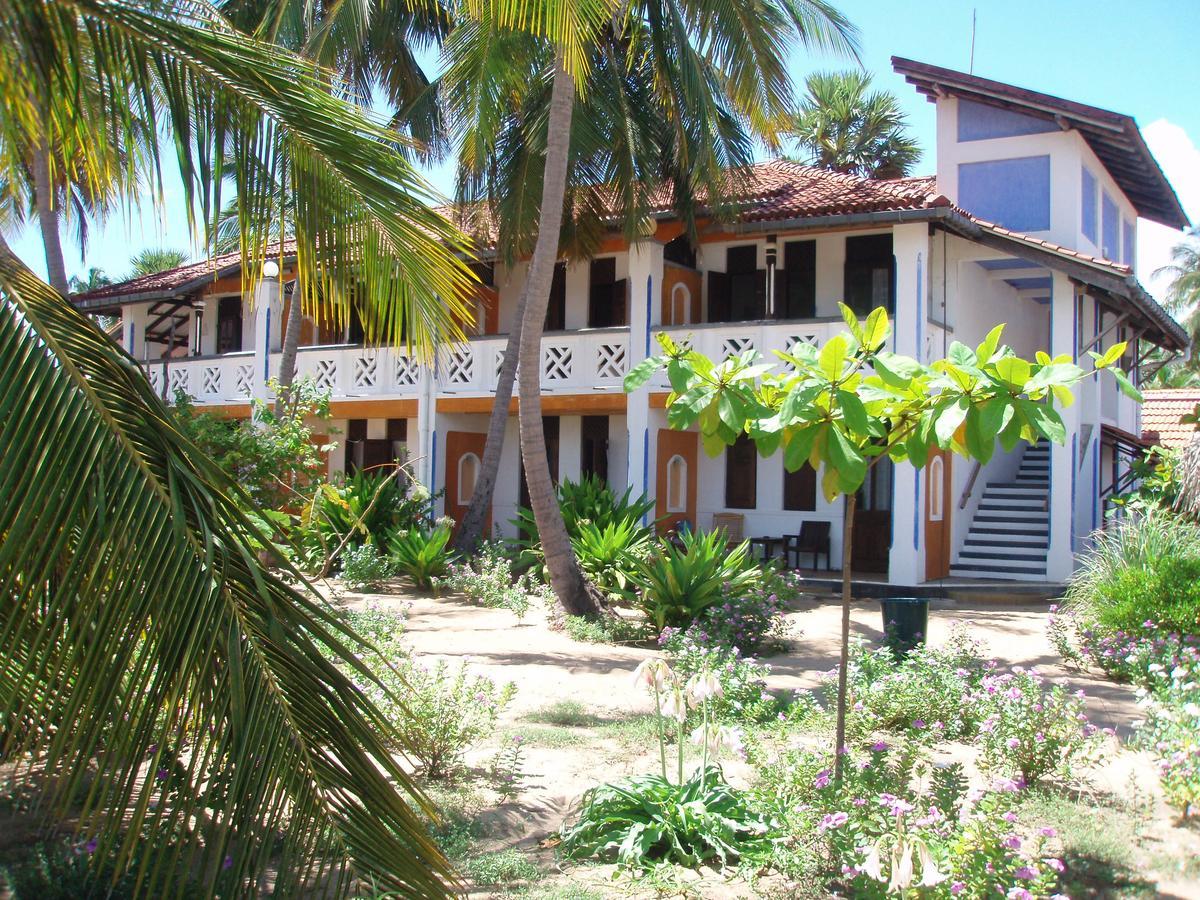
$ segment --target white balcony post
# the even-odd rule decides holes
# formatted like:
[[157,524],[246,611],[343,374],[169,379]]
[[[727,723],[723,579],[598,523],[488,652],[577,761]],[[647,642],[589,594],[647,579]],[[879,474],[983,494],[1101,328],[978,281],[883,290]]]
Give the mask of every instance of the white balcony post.
[[269,396],[267,382],[270,377],[270,353],[280,348],[280,337],[282,329],[282,302],[279,279],[263,277],[254,290],[255,325],[254,332],[254,397],[265,401]]
[[[663,276],[663,245],[653,240],[644,240],[632,244],[629,252],[628,275],[628,299],[629,341],[627,365],[631,369],[657,350],[652,344],[651,322],[653,309],[662,290]],[[634,495],[651,492],[651,473],[649,422],[649,390],[645,387],[627,395],[627,464],[626,485],[631,488]]]
[[[895,352],[920,359],[923,353],[927,311],[929,238],[927,224],[910,224],[896,226],[893,232],[893,247],[896,269],[895,313],[893,320],[893,345]],[[893,479],[892,516],[892,543],[889,556],[889,579],[892,583],[914,585],[925,579],[922,488],[924,473],[909,464],[896,466]]]
[[[1050,444],[1049,516],[1050,532],[1046,571],[1048,581],[1065,582],[1074,571],[1076,512],[1075,508],[1078,485],[1078,460],[1080,432],[1080,403],[1058,410],[1066,427],[1065,445]],[[1077,361],[1078,349],[1075,289],[1068,277],[1061,273],[1053,273],[1051,304],[1050,355],[1068,354]]]

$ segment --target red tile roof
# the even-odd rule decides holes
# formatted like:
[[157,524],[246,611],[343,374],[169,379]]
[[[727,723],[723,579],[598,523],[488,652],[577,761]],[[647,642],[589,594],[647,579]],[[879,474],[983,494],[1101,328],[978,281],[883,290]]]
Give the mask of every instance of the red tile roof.
[[1105,258],[1087,254],[1029,234],[1012,230],[980,218],[956,206],[956,209],[978,226],[995,234],[1018,241],[1109,270],[1118,275],[1129,276],[1133,274],[1133,267]]
[[1180,424],[1180,419],[1183,415],[1192,413],[1200,402],[1200,389],[1194,388],[1177,389],[1157,389],[1145,391],[1142,409],[1142,439],[1165,447],[1174,448],[1186,446],[1196,433],[1196,426]]

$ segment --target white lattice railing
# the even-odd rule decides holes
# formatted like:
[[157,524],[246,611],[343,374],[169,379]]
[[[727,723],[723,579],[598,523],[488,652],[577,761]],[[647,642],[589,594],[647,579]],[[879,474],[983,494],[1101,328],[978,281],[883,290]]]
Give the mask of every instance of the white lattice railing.
[[[845,327],[841,319],[827,319],[776,323],[726,323],[676,326],[657,329],[668,334],[675,341],[685,343],[712,359],[720,360],[750,350],[757,351],[763,362],[782,367],[786,364],[776,356],[774,351],[791,352],[798,343],[822,344]],[[654,379],[657,386],[667,386],[666,374],[661,374]],[[656,340],[651,347],[652,354],[659,350]]]
[[[328,390],[333,398],[346,397],[416,395],[422,373],[417,361],[403,351],[390,348],[376,348],[332,346],[301,348],[297,355],[297,374],[301,377],[309,377],[321,390]],[[278,354],[272,354],[273,371],[278,368]]]
[[[629,334],[627,329],[605,329],[566,333],[552,333],[543,337],[541,357],[541,385],[544,392],[589,390],[595,388],[619,388],[629,367]],[[445,348],[438,356],[438,390],[445,393],[486,394],[494,390],[507,342],[507,336],[479,338]]]
[[157,394],[163,395],[165,369],[167,401],[172,400],[178,391],[182,391],[198,403],[246,402],[254,391],[254,358],[252,353],[245,352],[217,357],[183,357],[170,359],[164,368],[163,361],[148,361],[143,364],[152,387]]

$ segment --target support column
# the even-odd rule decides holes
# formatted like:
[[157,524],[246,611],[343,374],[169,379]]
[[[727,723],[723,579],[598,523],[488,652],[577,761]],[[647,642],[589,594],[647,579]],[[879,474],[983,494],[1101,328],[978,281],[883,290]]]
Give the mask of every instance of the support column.
[[[893,250],[896,268],[896,295],[892,342],[894,352],[922,360],[927,316],[927,275],[929,252],[928,225],[922,224],[897,225],[893,231]],[[892,536],[889,557],[889,581],[896,584],[915,585],[925,580],[925,561],[923,485],[924,472],[909,464],[900,464],[894,470],[892,504]]]
[[[1052,582],[1065,582],[1074,571],[1076,519],[1075,500],[1079,486],[1078,454],[1080,441],[1081,405],[1077,403],[1066,409],[1058,408],[1066,429],[1065,445],[1050,444],[1050,469],[1049,516],[1050,534],[1047,561],[1047,579]],[[1078,327],[1075,289],[1068,277],[1060,273],[1053,273],[1050,321],[1050,355],[1069,354],[1073,360],[1078,361]]]
[[255,288],[253,302],[255,314],[254,339],[254,398],[265,401],[272,398],[267,383],[274,374],[270,353],[280,350],[280,335],[282,328],[282,300],[279,279],[263,277]]
[[[644,240],[631,245],[629,253],[628,276],[629,352],[627,358],[627,371],[657,351],[657,346],[652,343],[651,318],[663,282],[663,245],[653,240]],[[634,494],[650,493],[652,480],[649,431],[649,391],[645,386],[627,397],[627,459],[626,484]]]

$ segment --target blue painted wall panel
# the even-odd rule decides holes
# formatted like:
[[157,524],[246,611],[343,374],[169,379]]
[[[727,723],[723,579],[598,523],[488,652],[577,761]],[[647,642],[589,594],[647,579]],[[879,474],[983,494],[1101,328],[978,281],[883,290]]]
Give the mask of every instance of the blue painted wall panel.
[[1133,223],[1128,221],[1123,221],[1123,228],[1122,254],[1121,261],[1130,265],[1134,264],[1135,244],[1135,231]]
[[1081,189],[1081,231],[1093,244],[1098,244],[1097,186],[1096,179],[1085,166],[1082,170]]
[[1109,259],[1116,260],[1120,258],[1120,217],[1118,208],[1115,201],[1105,192],[1102,199],[1102,232],[1101,251],[1103,256]]
[[961,206],[984,219],[1016,230],[1027,231],[1041,231],[1050,229],[1050,156],[1039,156],[960,164],[958,168],[958,201]]
[[960,100],[958,104],[957,129],[957,141],[962,142],[1053,132],[1059,129],[1054,122],[971,101]]

